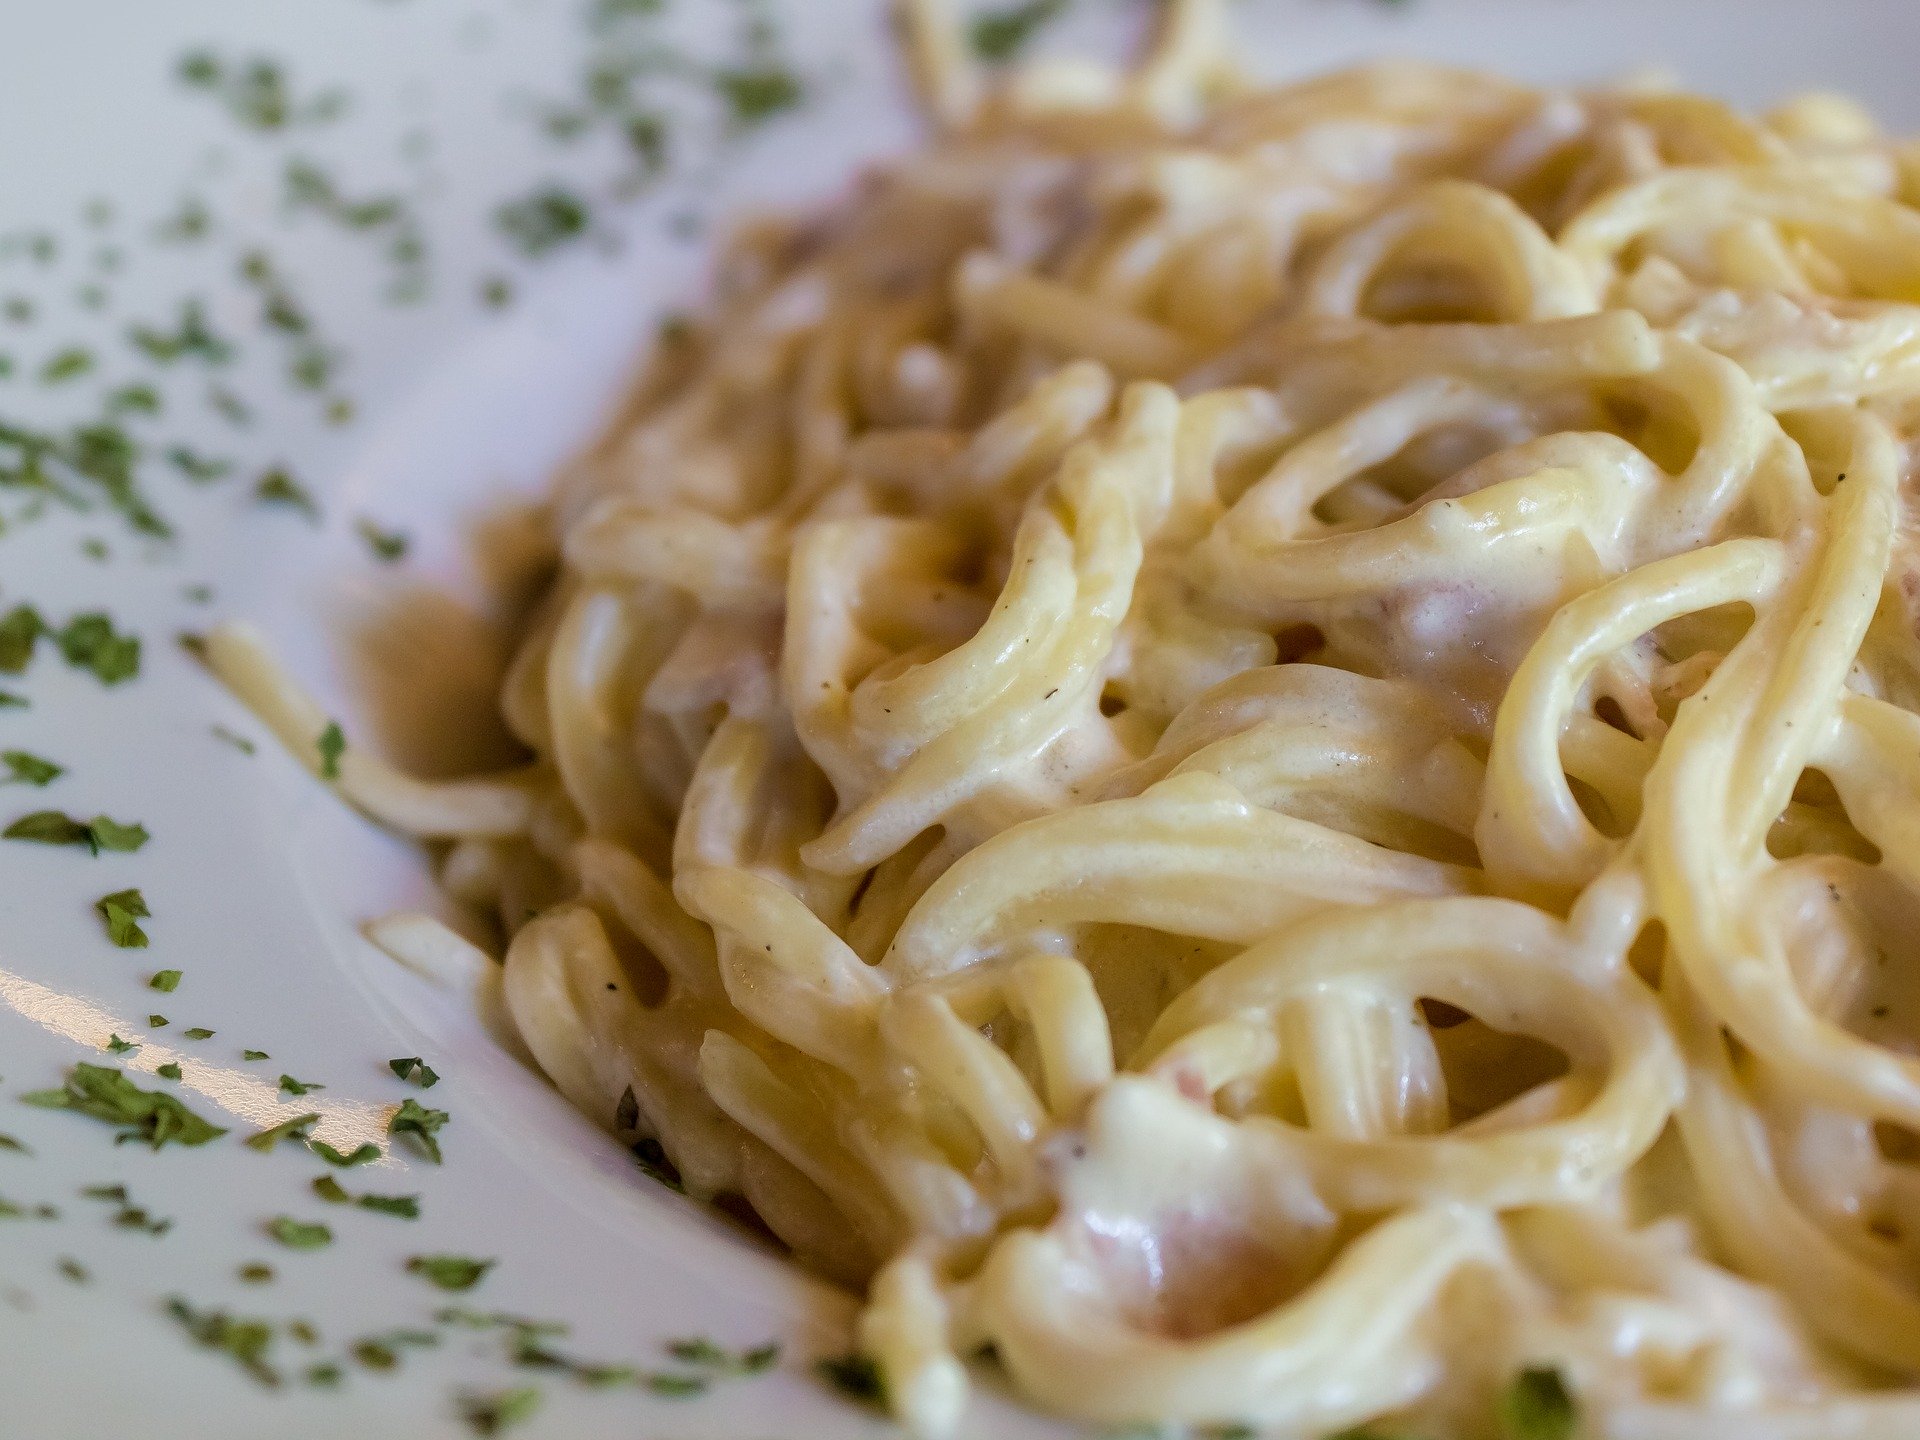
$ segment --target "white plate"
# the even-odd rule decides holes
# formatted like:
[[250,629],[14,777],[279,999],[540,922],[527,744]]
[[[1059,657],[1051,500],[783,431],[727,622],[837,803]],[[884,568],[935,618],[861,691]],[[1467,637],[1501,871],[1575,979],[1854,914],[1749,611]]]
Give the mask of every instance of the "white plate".
[[[68,422],[99,386],[143,377],[120,337],[130,318],[164,318],[190,293],[247,344],[235,383],[257,399],[256,423],[238,433],[207,416],[190,366],[166,372],[169,417],[152,432],[244,458],[242,475],[200,490],[160,475],[149,486],[182,533],[173,544],[134,543],[111,517],[51,515],[0,536],[0,611],[29,598],[52,618],[101,607],[146,640],[141,678],[107,690],[43,648],[29,676],[0,687],[30,695],[32,708],[0,710],[0,745],[50,756],[69,771],[46,789],[0,788],[0,823],[42,806],[145,822],[154,839],[135,856],[0,845],[0,1128],[34,1153],[0,1152],[0,1199],[59,1207],[59,1220],[0,1219],[0,1436],[10,1440],[462,1435],[457,1396],[538,1382],[543,1407],[516,1435],[849,1438],[884,1428],[812,1381],[805,1360],[842,1348],[852,1304],[639,1174],[630,1157],[487,1041],[456,1000],[398,969],[358,936],[358,921],[428,896],[419,857],[346,813],[271,745],[249,758],[209,734],[213,724],[264,737],[171,641],[217,614],[257,618],[367,744],[383,717],[355,696],[352,633],[406,584],[472,597],[461,534],[501,496],[532,491],[593,428],[658,314],[695,292],[703,247],[669,237],[669,216],[830,194],[861,160],[900,148],[912,134],[870,4],[793,0],[804,67],[818,78],[815,105],[605,222],[619,253],[585,247],[530,274],[503,251],[486,218],[498,202],[550,174],[588,174],[604,154],[551,151],[511,97],[568,92],[583,44],[576,5],[555,0],[173,0],[10,0],[0,37],[0,233],[46,228],[63,237],[55,260],[0,259],[0,295],[34,299],[32,323],[1,322],[0,418]],[[1895,125],[1920,128],[1910,57],[1920,52],[1920,12],[1903,0],[1330,0],[1266,0],[1237,9],[1261,68],[1288,74],[1387,50],[1474,63],[1544,80],[1592,78],[1651,63],[1750,105],[1816,86],[1855,92]],[[298,1384],[299,1370],[362,1337],[422,1324],[447,1301],[570,1322],[569,1354],[662,1367],[661,1342],[680,1335],[786,1346],[781,1371],[675,1401],[509,1368],[497,1338],[454,1333],[382,1375],[351,1363],[338,1391]],[[420,208],[432,239],[435,298],[401,311],[375,303],[383,263],[364,237],[282,212],[278,178],[289,155],[317,154],[362,192],[419,178],[398,143],[413,128],[433,136]],[[425,1216],[414,1223],[322,1203],[307,1187],[322,1165],[290,1147],[263,1156],[236,1143],[248,1131],[311,1108],[323,1113],[319,1136],[351,1149],[407,1094],[384,1061],[418,1053],[445,1077],[423,1100],[452,1113],[443,1168],[396,1157],[337,1175],[350,1189],[420,1194]],[[129,1071],[179,1060],[184,1098],[235,1133],[203,1149],[115,1147],[105,1125],[16,1103],[100,1051],[111,1033],[142,1042]],[[178,55],[202,44],[286,60],[302,93],[344,81],[356,101],[342,121],[285,136],[247,134],[169,78]],[[341,387],[359,408],[351,427],[319,425],[311,397],[287,395],[233,260],[264,243],[349,357]],[[321,1343],[276,1342],[285,1387],[256,1386],[226,1356],[195,1348],[162,1307],[172,1294],[238,1315],[313,1321]],[[154,909],[149,950],[113,949],[91,907],[99,895],[136,884]],[[322,498],[325,527],[245,501],[251,476],[283,461]],[[403,1268],[422,1251],[497,1257],[498,1265],[470,1295],[442,1296]],[[206,195],[223,228],[196,246],[155,247],[149,227],[190,191]],[[49,388],[34,377],[44,360],[77,338],[116,358],[96,376]],[[114,1182],[173,1227],[159,1238],[111,1224],[114,1208],[76,1191]],[[416,537],[404,568],[374,567],[352,529],[362,515]],[[333,1246],[301,1254],[276,1245],[260,1227],[280,1213],[333,1226]],[[127,250],[104,314],[74,303],[103,243]],[[983,1401],[968,1432],[994,1438],[1051,1432],[1007,1406]],[[704,44],[738,24],[738,5],[681,0]],[[520,299],[498,317],[474,304],[477,279],[512,271]],[[1095,44],[1119,25],[1115,6],[1086,4],[1067,28]],[[443,670],[450,647],[428,639],[399,666]],[[282,1071],[329,1087],[297,1101],[274,1091]],[[187,972],[175,994],[144,988],[160,967]],[[237,1265],[270,1261],[274,1283],[242,1284]],[[94,229],[80,210],[104,194],[117,215]],[[113,551],[104,564],[78,550],[96,535]],[[182,598],[199,581],[218,590],[211,606]],[[61,1256],[91,1272],[85,1285],[61,1275]]]

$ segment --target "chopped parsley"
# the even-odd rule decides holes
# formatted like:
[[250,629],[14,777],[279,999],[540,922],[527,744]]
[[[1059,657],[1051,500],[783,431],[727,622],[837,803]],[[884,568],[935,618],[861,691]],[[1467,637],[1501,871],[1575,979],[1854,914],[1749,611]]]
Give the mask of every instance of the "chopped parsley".
[[354,1203],[361,1207],[375,1212],[409,1220],[418,1218],[420,1213],[418,1197],[405,1195],[390,1196],[369,1193],[358,1196]]
[[529,1419],[537,1411],[541,1396],[538,1388],[529,1386],[487,1394],[468,1394],[462,1397],[460,1403],[462,1418],[475,1435],[494,1436]]
[[0,618],[0,671],[11,674],[21,674],[31,661],[38,638],[48,629],[35,608],[20,603]]
[[1498,1410],[1503,1435],[1509,1440],[1571,1440],[1578,1427],[1577,1406],[1559,1371],[1550,1367],[1530,1367],[1521,1371],[1500,1396]]
[[83,823],[61,812],[39,811],[20,817],[0,832],[0,838],[12,839],[52,845],[85,845],[95,857],[103,851],[129,852],[138,850],[150,836],[141,824],[124,825],[101,814]]
[[418,1196],[404,1195],[389,1196],[367,1193],[356,1196],[351,1194],[330,1175],[323,1174],[314,1179],[311,1187],[320,1198],[334,1204],[351,1204],[380,1213],[406,1219],[417,1219],[420,1213]]
[[157,972],[148,980],[149,988],[165,993],[171,993],[176,990],[184,973],[176,968]]
[[252,741],[223,726],[217,724],[210,727],[210,733],[216,738],[221,740],[246,755],[251,756],[256,753],[256,746]]
[[185,479],[198,483],[207,483],[223,479],[232,472],[233,462],[227,459],[205,456],[185,446],[173,446],[166,451],[165,458]]
[[64,767],[25,751],[17,750],[0,750],[0,764],[4,764],[9,773],[5,779],[0,779],[0,784],[23,783],[38,787],[43,787],[65,772]]
[[777,1364],[781,1349],[779,1342],[771,1342],[737,1352],[731,1351],[704,1337],[693,1337],[669,1341],[665,1347],[668,1354],[681,1362],[728,1374],[748,1375],[762,1373]]
[[361,230],[382,227],[405,219],[405,202],[400,196],[392,194],[353,200],[343,194],[330,175],[312,160],[294,156],[287,161],[283,174],[283,193],[289,210],[311,209],[350,229]]
[[63,1276],[73,1283],[85,1285],[91,1281],[91,1274],[79,1261],[69,1256],[60,1256],[56,1262],[56,1267]]
[[188,357],[212,366],[226,365],[235,357],[234,345],[211,329],[202,301],[194,299],[182,302],[178,323],[170,330],[138,322],[127,331],[130,343],[150,360],[166,366]]
[[0,1219],[24,1219],[55,1220],[59,1218],[58,1208],[48,1204],[22,1205],[0,1196]]
[[183,1031],[185,1038],[198,1041],[212,1038],[216,1032],[208,1028],[195,1026]]
[[246,1283],[255,1284],[271,1282],[275,1277],[275,1272],[270,1265],[260,1262],[250,1262],[239,1267],[236,1272],[239,1279]]
[[46,361],[40,372],[41,382],[48,384],[58,384],[87,374],[95,368],[96,360],[91,351],[78,347],[69,347],[58,352]]
[[12,1135],[0,1131],[0,1151],[5,1151],[27,1155],[32,1153],[29,1147]]
[[[307,1093],[325,1088],[321,1083],[303,1082],[283,1073],[279,1078],[279,1089],[281,1093],[297,1097],[306,1095]],[[246,1058],[268,1058],[264,1052],[247,1051]]]
[[419,1275],[438,1288],[449,1291],[467,1291],[477,1285],[497,1262],[491,1259],[482,1260],[451,1254],[413,1255],[405,1265],[409,1272]]
[[382,530],[372,519],[361,517],[355,521],[355,531],[367,545],[374,558],[382,563],[394,563],[404,559],[410,546],[410,538],[403,532]]
[[307,1138],[304,1132],[321,1118],[318,1113],[308,1113],[292,1117],[247,1138],[244,1142],[248,1147],[264,1153],[270,1151],[283,1141],[290,1140],[305,1142]]
[[985,12],[974,17],[969,28],[968,37],[975,54],[990,63],[1001,64],[1014,59],[1040,31],[1066,11],[1071,0],[1024,0],[1024,2]]
[[112,685],[138,675],[142,644],[138,636],[117,633],[110,617],[103,612],[90,612],[74,616],[53,638],[69,665],[89,671],[105,684]]
[[338,722],[330,720],[315,742],[319,758],[319,775],[323,780],[332,781],[338,780],[340,775],[339,763],[347,747],[343,731]]
[[242,1049],[242,1059],[246,1062],[254,1062],[271,1058],[267,1052],[251,1049]]
[[212,1125],[169,1094],[140,1090],[120,1070],[83,1063],[75,1064],[63,1088],[29,1092],[21,1100],[43,1108],[72,1110],[123,1127],[117,1141],[142,1140],[156,1150],[171,1142],[191,1147],[202,1145],[228,1132],[224,1128]]
[[25,698],[11,692],[0,690],[0,708],[26,708],[29,703]]
[[430,1088],[437,1083],[439,1077],[419,1056],[391,1059],[387,1065],[398,1078],[423,1088]]
[[434,1347],[440,1343],[440,1337],[432,1331],[416,1329],[397,1329],[381,1335],[363,1337],[351,1344],[350,1353],[356,1361],[367,1368],[384,1372],[397,1368],[400,1362],[399,1352],[406,1347]]
[[815,1371],[822,1379],[849,1398],[866,1404],[878,1406],[885,1404],[885,1388],[883,1378],[872,1358],[858,1352],[851,1352],[843,1356],[824,1358],[816,1362]]
[[668,1158],[659,1141],[652,1137],[644,1137],[633,1145],[632,1151],[642,1172],[677,1193],[684,1193],[684,1187],[679,1173]]
[[163,1028],[171,1024],[167,1016],[157,1013],[153,1013],[148,1016],[148,1022],[151,1028]]
[[388,1133],[396,1137],[408,1136],[421,1152],[434,1163],[439,1164],[443,1158],[437,1139],[437,1132],[451,1120],[447,1112],[420,1106],[416,1100],[405,1099],[389,1121]]
[[584,237],[590,228],[591,216],[587,203],[577,195],[555,184],[547,184],[520,200],[503,205],[496,213],[496,224],[504,236],[526,257],[536,258]]
[[111,1184],[86,1187],[80,1192],[83,1198],[107,1202],[117,1206],[112,1222],[118,1227],[142,1231],[155,1236],[163,1235],[173,1227],[172,1219],[154,1217],[144,1208],[133,1203],[124,1185]]
[[183,198],[178,208],[155,227],[155,236],[163,243],[181,244],[194,242],[206,237],[211,232],[213,217],[204,199],[196,195],[189,195]]
[[158,415],[163,407],[159,392],[150,384],[138,383],[120,387],[106,397],[106,406],[110,412],[118,414],[138,413],[152,415]]
[[713,76],[714,87],[726,105],[733,125],[742,129],[760,126],[780,113],[796,108],[804,102],[806,94],[803,82],[789,69],[771,62],[764,61],[747,67],[719,69]]
[[264,1385],[274,1388],[281,1383],[279,1374],[268,1362],[274,1336],[273,1326],[266,1321],[255,1319],[237,1319],[222,1311],[200,1311],[178,1296],[168,1299],[167,1310],[186,1330],[191,1338],[204,1347],[229,1354],[249,1375]]
[[126,1040],[116,1034],[112,1034],[105,1048],[110,1052],[117,1055],[132,1053],[140,1048],[138,1042]]
[[332,1232],[325,1224],[314,1222],[302,1222],[283,1215],[268,1222],[265,1228],[270,1236],[289,1249],[310,1250],[324,1248],[332,1243]]
[[337,118],[347,106],[345,93],[333,88],[303,100],[298,99],[281,64],[265,57],[228,61],[207,48],[189,52],[177,63],[176,76],[184,86],[212,97],[244,128],[262,131],[278,131],[302,123],[323,123]]
[[156,1067],[155,1073],[162,1078],[177,1081],[182,1078],[181,1068],[177,1062],[169,1062]]
[[238,428],[250,425],[252,418],[252,410],[244,400],[230,389],[217,385],[209,388],[206,399],[210,408],[230,424]]
[[377,1146],[369,1142],[363,1142],[351,1152],[343,1152],[324,1141],[311,1140],[308,1147],[319,1157],[331,1164],[341,1168],[351,1168],[380,1158],[381,1152]]
[[148,937],[138,923],[139,919],[152,916],[140,890],[134,888],[111,893],[95,902],[95,907],[104,920],[111,942],[119,948],[144,948],[149,944]]
[[320,507],[312,495],[283,467],[276,467],[263,473],[257,480],[252,493],[257,503],[285,506],[299,511],[316,524],[322,519]]

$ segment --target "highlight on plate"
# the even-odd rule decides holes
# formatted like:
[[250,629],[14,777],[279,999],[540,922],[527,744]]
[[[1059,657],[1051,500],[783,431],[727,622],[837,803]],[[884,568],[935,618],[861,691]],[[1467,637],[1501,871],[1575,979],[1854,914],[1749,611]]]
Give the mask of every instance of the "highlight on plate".
[[[1042,62],[990,80],[974,71],[942,6],[908,6],[909,54],[938,135],[816,215],[748,226],[720,263],[709,313],[665,344],[616,425],[561,480],[550,506],[559,573],[529,616],[499,703],[527,763],[457,783],[410,780],[356,746],[337,758],[338,790],[375,819],[435,842],[442,880],[490,951],[419,915],[371,927],[391,952],[466,975],[493,1021],[573,1102],[628,1143],[656,1143],[692,1195],[744,1201],[803,1263],[868,1293],[859,1339],[895,1411],[924,1435],[954,1431],[973,1376],[999,1371],[1030,1402],[1083,1421],[1424,1436],[1908,1437],[1919,1433],[1920,1208],[1920,549],[1904,489],[1920,402],[1920,158],[1842,98],[1806,97],[1757,119],[1669,87],[1543,92],[1474,73],[1390,63],[1269,89],[1235,70],[1213,6],[1175,3],[1138,67]],[[311,767],[327,718],[241,626],[212,638],[214,666]]]

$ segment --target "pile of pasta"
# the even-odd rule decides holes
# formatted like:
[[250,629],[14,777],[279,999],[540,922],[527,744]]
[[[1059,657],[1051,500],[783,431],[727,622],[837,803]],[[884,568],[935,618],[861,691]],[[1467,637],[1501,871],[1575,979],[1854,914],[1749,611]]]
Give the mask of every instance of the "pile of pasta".
[[[1173,4],[1144,62],[1123,69],[1056,60],[983,76],[939,4],[909,5],[910,51],[938,136],[816,216],[754,224],[723,257],[705,318],[668,336],[618,423],[561,481],[550,508],[558,575],[526,620],[500,703],[528,763],[458,783],[410,780],[358,746],[340,760],[341,791],[377,819],[436,841],[446,890],[491,925],[482,993],[559,1089],[625,1141],[657,1144],[691,1195],[742,1201],[810,1267],[870,1290],[859,1338],[898,1413],[925,1435],[954,1430],[981,1353],[1040,1407],[1088,1421],[1242,1425],[1311,1438],[1372,1421],[1431,1436],[1488,1434],[1497,1395],[1528,1366],[1554,1368],[1593,1436],[1913,1437],[1919,1424],[1920,1146],[1920,552],[1905,490],[1920,404],[1920,160],[1842,98],[1808,97],[1758,119],[1659,84],[1547,93],[1477,74],[1390,63],[1269,89],[1232,68],[1215,5]],[[212,661],[310,764],[325,717],[240,626],[213,637]],[[434,921],[399,916],[372,929],[397,954],[471,947]]]

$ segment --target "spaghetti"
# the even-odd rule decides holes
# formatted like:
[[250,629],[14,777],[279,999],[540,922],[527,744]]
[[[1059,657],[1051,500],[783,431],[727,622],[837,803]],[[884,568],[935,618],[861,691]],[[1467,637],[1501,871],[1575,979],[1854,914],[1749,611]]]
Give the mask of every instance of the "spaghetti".
[[[443,842],[447,890],[495,923],[504,965],[421,916],[381,922],[383,945],[452,972],[570,1099],[628,1140],[656,1139],[695,1196],[740,1196],[808,1265],[871,1290],[861,1336],[897,1411],[925,1434],[950,1433],[966,1401],[965,1357],[987,1347],[1026,1397],[1084,1421],[1237,1424],[1310,1437],[1373,1421],[1475,1437],[1516,1372],[1556,1368],[1593,1434],[1623,1439],[1920,1435],[1920,1229],[1920,547],[1904,490],[1920,401],[1920,160],[1842,99],[1807,98],[1757,120],[1668,88],[1549,93],[1435,67],[1380,65],[1268,90],[1227,65],[1213,5],[1176,3],[1139,68],[1042,62],[988,83],[937,0],[907,6],[912,58],[939,140],[818,218],[751,228],[725,258],[709,318],[667,346],[611,433],[563,479],[552,506],[560,573],[528,621],[500,703],[529,763],[455,784],[412,781],[351,749],[338,786],[377,820]],[[243,627],[212,638],[217,670],[310,762],[325,719]]]

